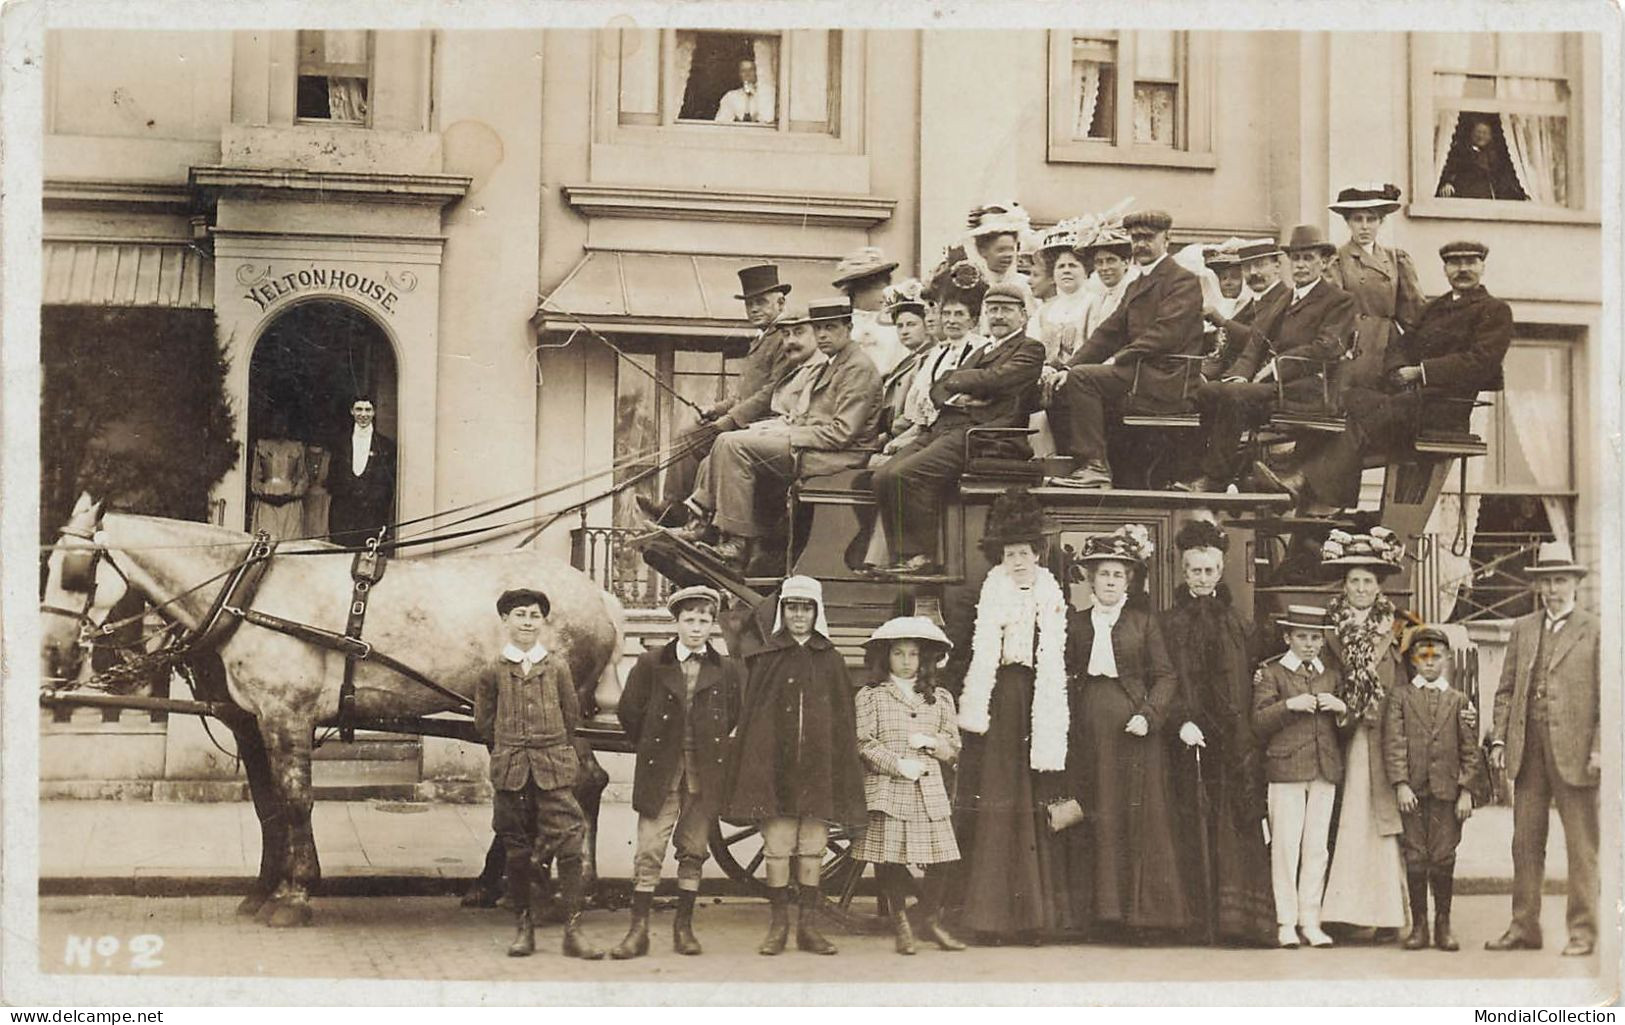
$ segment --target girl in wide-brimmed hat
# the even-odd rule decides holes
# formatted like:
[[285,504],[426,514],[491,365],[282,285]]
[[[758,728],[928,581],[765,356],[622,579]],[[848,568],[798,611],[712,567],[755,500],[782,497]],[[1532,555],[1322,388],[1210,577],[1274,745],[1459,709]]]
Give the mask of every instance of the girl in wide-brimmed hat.
[[855,695],[859,754],[864,761],[868,824],[852,855],[856,860],[876,865],[876,876],[888,898],[899,954],[915,953],[913,934],[905,908],[911,882],[908,865],[925,865],[924,891],[916,912],[927,935],[944,950],[961,950],[965,947],[942,926],[940,915],[950,870],[960,860],[942,768],[958,759],[960,740],[952,695],[935,685],[935,671],[953,645],[930,618],[911,616],[894,618],[879,626],[865,645],[870,681]]

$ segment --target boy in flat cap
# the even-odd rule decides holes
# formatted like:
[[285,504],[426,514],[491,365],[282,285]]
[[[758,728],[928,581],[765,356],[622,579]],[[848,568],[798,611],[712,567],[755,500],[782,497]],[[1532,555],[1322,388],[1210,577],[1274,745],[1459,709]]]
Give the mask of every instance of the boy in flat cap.
[[493,829],[505,848],[510,901],[516,909],[517,931],[507,955],[520,958],[534,953],[535,895],[532,884],[535,865],[550,858],[556,860],[566,918],[562,949],[565,956],[593,960],[604,957],[581,933],[580,918],[584,895],[582,851],[586,828],[584,815],[572,792],[580,765],[572,742],[580,717],[578,701],[567,665],[542,644],[539,637],[551,607],[548,597],[540,591],[522,588],[505,591],[496,601],[507,642],[500,655],[475,681],[474,716],[477,733],[491,751],[490,776],[494,788]]
[[1445,676],[1451,645],[1444,630],[1427,625],[1413,630],[1405,653],[1415,672],[1409,684],[1398,685],[1384,709],[1384,740],[1387,774],[1394,787],[1402,822],[1402,846],[1408,881],[1412,928],[1403,945],[1409,951],[1428,947],[1427,894],[1431,883],[1434,899],[1433,945],[1446,952],[1460,949],[1450,927],[1454,867],[1463,823],[1474,811],[1469,785],[1478,768],[1479,752],[1475,716],[1463,715],[1468,705],[1463,693],[1451,687]]
[[668,846],[675,834],[679,901],[673,932],[674,949],[685,956],[702,953],[691,926],[712,828],[722,796],[725,739],[736,725],[743,688],[742,675],[735,660],[723,658],[709,642],[720,603],[718,591],[698,584],[677,590],[666,603],[676,622],[676,635],[670,642],[642,654],[630,672],[616,712],[636,750],[632,803],[638,815],[632,920],[627,936],[611,953],[615,959],[631,959],[648,953],[651,906]]

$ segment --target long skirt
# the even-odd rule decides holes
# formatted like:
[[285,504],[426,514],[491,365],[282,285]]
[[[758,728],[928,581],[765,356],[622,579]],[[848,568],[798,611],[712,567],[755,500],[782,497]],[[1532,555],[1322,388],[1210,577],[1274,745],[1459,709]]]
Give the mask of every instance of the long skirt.
[[1322,921],[1352,924],[1363,927],[1400,928],[1406,923],[1406,891],[1403,862],[1397,835],[1380,835],[1372,810],[1371,759],[1380,755],[1372,749],[1372,730],[1363,724],[1358,727],[1348,745],[1345,761],[1341,810],[1322,911]]
[[1092,923],[1143,928],[1176,929],[1188,926],[1192,918],[1173,840],[1173,819],[1167,748],[1162,736],[1135,737],[1123,731],[1138,707],[1117,679],[1090,676],[1081,682],[1073,703],[1074,727],[1070,747],[1076,761],[1085,817],[1084,824],[1066,833],[1072,846],[1083,848],[1087,872],[1073,910],[1086,912]]
[[[1178,778],[1185,786],[1176,788],[1176,825],[1182,872],[1190,895],[1197,939],[1273,945],[1277,936],[1270,858],[1261,819],[1241,816],[1240,806],[1257,807],[1258,801],[1244,801],[1245,775],[1222,770],[1211,738],[1204,754],[1205,784],[1199,789],[1191,771]],[[1172,757],[1194,758],[1188,752],[1175,749]]]
[[956,827],[963,856],[961,928],[975,932],[1002,935],[1063,930],[1073,926],[1065,907],[1066,871],[1063,848],[1049,829],[1038,773],[1030,768],[1031,716],[1034,674],[1030,668],[1012,664],[999,668],[990,700],[990,725],[985,736],[965,732],[955,799]]

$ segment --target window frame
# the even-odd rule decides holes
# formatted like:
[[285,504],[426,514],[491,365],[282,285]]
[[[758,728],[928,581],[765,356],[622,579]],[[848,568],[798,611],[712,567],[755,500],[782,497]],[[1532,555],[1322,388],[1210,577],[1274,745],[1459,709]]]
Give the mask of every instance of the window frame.
[[[1417,33],[1409,35],[1412,178],[1409,217],[1528,222],[1601,223],[1585,174],[1585,47],[1582,33],[1563,33],[1564,74],[1511,76],[1563,81],[1569,90],[1564,115],[1567,120],[1567,167],[1569,190],[1567,206],[1542,205],[1530,200],[1519,201],[1436,196],[1438,180],[1433,133],[1439,101],[1434,94],[1434,75],[1441,72],[1503,78],[1499,65],[1492,69],[1441,64],[1435,42],[1436,33]],[[1550,111],[1555,104],[1543,101],[1464,97],[1455,101],[1457,111],[1487,113]]]
[[[838,65],[837,86],[832,96],[834,105],[829,132],[791,132],[787,33],[798,29],[786,29],[740,32],[752,36],[776,35],[779,39],[779,57],[775,84],[775,123],[772,129],[677,118],[682,102],[681,88],[675,83],[677,28],[659,29],[658,120],[656,124],[622,123],[620,105],[622,61],[622,32],[635,30],[612,28],[602,30],[597,73],[599,142],[729,150],[853,153],[861,150],[863,70],[863,32],[844,28],[814,29],[832,33],[831,51]],[[728,31],[721,29],[696,29],[692,31]]]
[[1579,368],[1580,337],[1567,328],[1555,328],[1540,324],[1516,322],[1510,349],[1555,351],[1560,354],[1568,383],[1566,437],[1566,487],[1546,486],[1532,480],[1512,480],[1508,474],[1507,459],[1511,444],[1510,410],[1503,391],[1489,394],[1488,423],[1482,435],[1490,446],[1478,472],[1468,477],[1467,490],[1470,494],[1500,496],[1564,497],[1577,501],[1580,470],[1577,459],[1578,421],[1579,412],[1575,389]]
[[[306,65],[303,60],[302,37],[307,33],[314,32],[325,36],[327,29],[300,29],[295,31],[295,56],[293,82],[293,120],[294,124],[356,128],[373,128],[377,71],[377,31],[366,29],[365,76],[307,74],[305,68],[310,67],[319,68],[352,69],[359,65],[324,61],[314,65]],[[298,112],[299,82],[304,77],[361,77],[366,84],[366,115],[362,121],[350,121],[300,116]],[[326,55],[324,39],[323,55]]]
[[1072,50],[1074,38],[1089,29],[1058,29],[1049,31],[1047,159],[1050,163],[1080,163],[1213,169],[1217,166],[1213,150],[1214,128],[1214,32],[1175,30],[1178,96],[1174,148],[1138,143],[1133,140],[1134,87],[1138,81],[1168,83],[1164,78],[1140,78],[1130,71],[1136,62],[1136,30],[1116,30],[1116,140],[1081,140],[1072,137]]

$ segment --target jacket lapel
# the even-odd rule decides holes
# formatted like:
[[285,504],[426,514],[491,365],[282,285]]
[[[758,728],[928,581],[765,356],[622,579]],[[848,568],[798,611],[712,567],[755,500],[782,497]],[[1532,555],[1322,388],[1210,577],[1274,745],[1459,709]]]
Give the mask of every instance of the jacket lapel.
[[1351,244],[1349,248],[1352,258],[1362,266],[1386,278],[1392,278],[1395,274],[1391,255],[1385,248],[1378,246],[1374,248],[1374,254],[1368,254],[1363,248]]
[[[1548,672],[1553,671],[1564,657],[1578,645],[1582,635],[1590,624],[1579,621],[1577,609],[1570,614],[1568,620],[1552,639],[1552,649],[1547,662]],[[1544,620],[1541,625],[1544,629]]]

